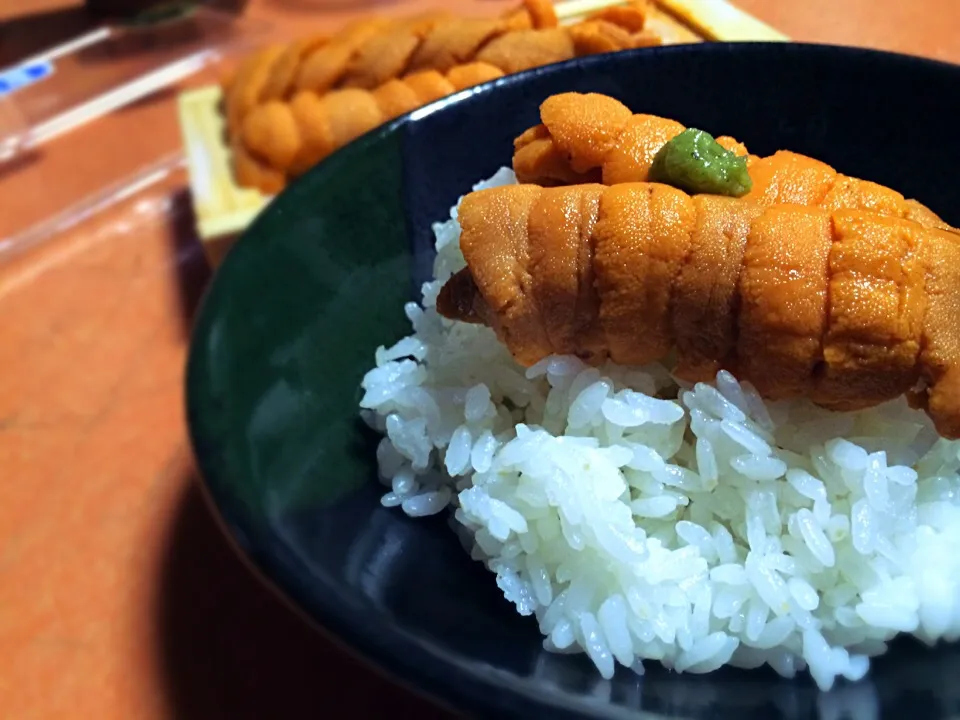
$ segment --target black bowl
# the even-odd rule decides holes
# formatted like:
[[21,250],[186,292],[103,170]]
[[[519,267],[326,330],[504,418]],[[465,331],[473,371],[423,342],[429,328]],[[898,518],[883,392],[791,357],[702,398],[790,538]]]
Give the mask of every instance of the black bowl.
[[703,44],[593,57],[516,75],[431,105],[369,134],[319,165],[278,197],[240,240],[215,277],[198,317],[189,360],[186,391],[193,445],[210,495],[231,536],[262,573],[310,617],[396,677],[467,712],[500,716],[605,717],[631,716],[705,718],[799,718],[825,716],[945,718],[960,711],[960,648],[899,642],[875,664],[868,679],[820,694],[807,676],[788,681],[769,673],[726,670],[707,676],[673,675],[650,663],[644,678],[621,670],[612,681],[602,681],[585,658],[545,654],[535,622],[516,616],[487,572],[468,558],[443,520],[416,521],[380,506],[374,456],[377,439],[358,421],[359,382],[378,344],[389,344],[409,332],[402,309],[429,271],[433,253],[431,227],[474,182],[510,162],[513,136],[538,121],[538,103],[556,91],[595,91],[618,97],[635,111],[660,114],[718,134],[733,134],[759,155],[787,148],[823,159],[845,173],[874,180],[920,200],[954,224],[960,222],[957,188],[960,148],[954,123],[960,68],[915,58],[855,49],[787,44]]

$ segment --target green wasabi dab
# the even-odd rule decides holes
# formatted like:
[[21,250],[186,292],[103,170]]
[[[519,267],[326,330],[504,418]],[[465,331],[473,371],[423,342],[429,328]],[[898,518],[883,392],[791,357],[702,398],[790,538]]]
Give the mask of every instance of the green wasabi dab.
[[671,185],[691,194],[710,194],[740,197],[751,191],[752,182],[747,170],[746,158],[725,149],[707,132],[690,127],[665,144],[655,156],[648,175],[651,181]]

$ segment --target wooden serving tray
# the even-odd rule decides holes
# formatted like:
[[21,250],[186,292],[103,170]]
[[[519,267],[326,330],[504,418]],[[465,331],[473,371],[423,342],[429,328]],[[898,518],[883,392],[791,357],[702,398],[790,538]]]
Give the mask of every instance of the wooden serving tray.
[[[190,187],[198,231],[210,263],[216,267],[234,240],[272,199],[256,190],[239,187],[233,179],[229,151],[224,141],[225,134],[224,119],[219,109],[222,94],[219,86],[211,85],[181,93],[178,98],[178,114],[188,167]],[[788,41],[786,36],[725,0],[652,0],[652,12],[646,26],[659,34],[666,45],[710,41]],[[555,7],[562,22],[571,22],[604,7],[621,4],[621,0],[564,0]]]

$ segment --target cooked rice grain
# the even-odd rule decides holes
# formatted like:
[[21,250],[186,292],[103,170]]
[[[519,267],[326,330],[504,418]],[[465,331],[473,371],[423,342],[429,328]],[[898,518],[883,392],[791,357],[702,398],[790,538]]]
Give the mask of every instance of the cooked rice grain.
[[[364,377],[362,407],[369,424],[386,434],[376,452],[382,480],[389,488],[382,501],[413,516],[431,515],[450,507],[473,541],[472,555],[494,572],[498,586],[521,614],[535,616],[549,651],[584,650],[606,679],[618,664],[642,673],[642,660],[654,659],[678,671],[705,673],[727,664],[748,668],[768,664],[787,678],[806,668],[823,690],[841,676],[857,681],[894,635],[907,631],[927,642],[960,637],[960,444],[938,438],[924,415],[899,400],[864,412],[834,414],[804,402],[763,403],[752,388],[721,371],[714,384],[680,388],[664,366],[589,368],[573,357],[549,357],[527,370],[517,365],[488,328],[445,320],[434,309],[441,284],[463,266],[455,207],[448,221],[436,224],[435,280],[424,285],[422,303],[405,306],[414,334],[375,354],[376,367]],[[504,168],[478,188],[516,182],[512,172]]]

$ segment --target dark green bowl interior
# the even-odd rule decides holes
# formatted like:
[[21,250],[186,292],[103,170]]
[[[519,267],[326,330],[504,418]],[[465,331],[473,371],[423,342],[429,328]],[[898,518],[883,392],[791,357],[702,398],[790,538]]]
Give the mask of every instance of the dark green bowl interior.
[[873,179],[920,199],[956,225],[960,220],[956,173],[960,152],[953,125],[960,68],[896,55],[820,46],[749,44],[673,47],[585,59],[526,73],[450,98],[369,134],[325,161],[279,196],[232,250],[208,291],[197,321],[188,366],[187,393],[189,420],[196,455],[211,497],[236,542],[268,578],[308,614],[397,677],[473,713],[505,715],[635,717],[639,708],[658,717],[719,718],[815,718],[823,710],[845,708],[850,717],[947,717],[959,711],[960,649],[898,642],[865,681],[820,694],[806,676],[788,682],[769,672],[722,671],[709,676],[671,675],[650,662],[642,679],[622,670],[611,682],[602,681],[584,658],[542,652],[536,622],[516,617],[488,573],[466,556],[444,519],[414,520],[380,506],[374,451],[378,438],[358,420],[359,381],[372,364],[374,350],[411,332],[402,310],[430,272],[433,250],[432,222],[446,218],[448,209],[474,182],[510,162],[513,136],[537,121],[537,104],[549,94],[569,90],[607,92],[637,111],[665,115],[718,134],[733,134],[761,155],[784,147],[822,158],[845,173]]

